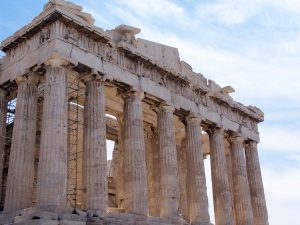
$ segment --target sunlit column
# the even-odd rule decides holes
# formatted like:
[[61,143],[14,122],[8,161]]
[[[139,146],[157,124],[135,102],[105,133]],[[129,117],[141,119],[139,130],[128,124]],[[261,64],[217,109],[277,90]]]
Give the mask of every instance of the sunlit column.
[[18,89],[16,111],[15,115],[11,149],[10,154],[8,176],[6,189],[5,204],[4,209],[8,212],[30,207],[32,206],[33,194],[34,170],[35,145],[36,135],[37,111],[37,98],[38,92],[36,83],[37,79],[36,75],[17,77]]
[[233,219],[232,204],[229,185],[228,179],[227,170],[224,141],[224,133],[222,128],[215,127],[210,130],[209,134],[210,138],[210,149],[211,165],[211,169],[213,192],[214,207],[215,217],[215,221],[216,225],[233,225]]
[[246,146],[245,154],[246,156],[247,173],[248,175],[250,191],[254,221],[254,225],[268,225],[268,215],[264,191],[260,166],[258,153],[257,148],[257,143],[254,141],[249,141],[249,142]]

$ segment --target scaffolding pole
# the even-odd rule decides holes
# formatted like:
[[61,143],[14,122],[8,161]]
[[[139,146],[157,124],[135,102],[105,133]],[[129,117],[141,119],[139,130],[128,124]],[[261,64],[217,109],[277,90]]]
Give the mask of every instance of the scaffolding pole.
[[83,165],[78,162],[82,159],[82,142],[80,142],[80,135],[82,135],[83,120],[81,112],[83,107],[80,105],[79,100],[84,94],[84,89],[81,85],[79,80],[78,80],[77,76],[69,76],[68,79],[68,94],[69,98],[68,117],[68,172],[67,176],[68,180],[67,189],[67,197],[68,205],[73,208],[81,208],[81,203],[79,200],[79,196],[82,189],[79,184],[79,180],[78,174],[81,172],[79,167]]

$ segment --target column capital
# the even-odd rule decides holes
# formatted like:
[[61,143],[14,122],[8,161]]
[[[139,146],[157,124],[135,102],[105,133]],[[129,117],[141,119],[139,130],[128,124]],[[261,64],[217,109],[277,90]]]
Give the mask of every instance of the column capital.
[[123,99],[124,100],[128,98],[135,97],[133,98],[137,98],[141,100],[144,98],[144,92],[136,88],[132,87],[128,90],[124,91],[120,93],[120,95]]
[[37,73],[30,71],[28,72],[27,73],[27,74],[20,76],[16,77],[15,80],[18,85],[22,83],[29,83],[37,85],[39,81],[39,77]]
[[80,79],[86,84],[88,82],[92,81],[96,81],[105,82],[106,78],[107,78],[106,75],[95,71],[91,72],[93,73],[88,73],[83,75]]
[[164,102],[163,102],[159,104],[156,110],[159,111],[164,111],[174,113],[175,109],[175,108],[172,104],[168,104]]
[[205,131],[209,134],[211,134],[216,131],[224,132],[224,128],[222,126],[215,124],[210,126],[209,126],[207,130]]
[[71,63],[66,60],[59,58],[50,58],[52,59],[48,59],[44,64],[47,66],[45,67],[57,67],[66,66],[71,65],[69,64]]
[[231,134],[229,138],[230,143],[237,143],[235,142],[239,143],[243,143],[245,139],[241,135],[237,134]]
[[190,113],[186,118],[186,122],[189,123],[196,123],[200,125],[203,120],[203,118],[199,115],[194,113]]
[[258,144],[256,141],[248,139],[248,140],[245,141],[245,146],[247,149],[250,148],[248,149],[257,148],[257,144]]
[[249,145],[257,145],[258,143],[258,142],[250,139],[246,139],[248,140],[245,140],[245,143]]

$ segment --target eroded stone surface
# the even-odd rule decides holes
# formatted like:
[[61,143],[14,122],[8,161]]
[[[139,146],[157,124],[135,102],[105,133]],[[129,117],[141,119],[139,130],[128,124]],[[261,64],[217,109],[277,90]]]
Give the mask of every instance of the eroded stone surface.
[[[209,224],[209,220],[203,160],[204,155],[211,156],[216,225],[251,224],[251,209],[253,213],[254,224],[268,225],[267,212],[256,145],[259,140],[258,123],[264,120],[263,112],[255,106],[245,106],[235,101],[230,95],[235,90],[230,86],[222,87],[198,73],[186,62],[182,61],[176,48],[138,38],[139,28],[123,25],[107,31],[94,26],[94,19],[76,4],[62,0],[50,0],[45,6],[43,12],[30,23],[2,42],[0,47],[6,54],[0,61],[0,103],[0,133],[10,139],[11,128],[5,135],[6,94],[11,99],[18,97],[11,150],[5,157],[11,157],[9,178],[6,186],[7,192],[6,201],[7,211],[14,211],[1,215],[0,220],[3,224],[99,224],[105,225],[128,224],[154,225],[181,224]],[[23,88],[16,85],[20,77],[27,78],[30,73],[36,74],[38,81],[34,98],[22,98]],[[105,137],[117,142],[108,172],[106,164]],[[233,134],[237,134],[243,138],[243,142],[233,146],[230,155],[225,146],[226,138],[231,139]],[[87,73],[102,77],[101,85],[87,83]],[[244,143],[248,143],[245,159],[240,151]],[[42,109],[36,114],[36,97]],[[200,120],[185,120],[188,114]],[[0,161],[3,151],[3,140],[0,144]],[[33,181],[36,171],[38,174],[37,185]],[[37,136],[33,126],[38,123]],[[30,149],[24,158],[24,148]],[[107,119],[106,113],[116,117]],[[15,210],[38,205],[26,210]],[[202,133],[201,127],[211,135]],[[80,119],[85,111],[85,120]],[[83,149],[82,140],[86,143]],[[35,172],[31,169],[38,166]]]

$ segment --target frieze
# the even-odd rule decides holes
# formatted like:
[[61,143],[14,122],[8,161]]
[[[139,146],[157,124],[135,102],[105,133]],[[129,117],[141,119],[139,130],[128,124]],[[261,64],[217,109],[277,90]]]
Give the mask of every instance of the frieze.
[[[196,77],[192,77],[194,80],[189,82],[185,79],[179,73],[169,70],[164,66],[158,66],[159,63],[152,60],[143,58],[141,55],[137,55],[136,52],[128,52],[128,48],[126,52],[122,46],[118,48],[102,42],[101,39],[95,40],[85,33],[63,23],[64,22],[56,21],[56,22],[46,27],[28,40],[22,43],[16,49],[12,49],[7,53],[11,63],[15,62],[30,51],[37,49],[41,45],[55,37],[77,46],[83,50],[90,52],[96,55],[102,60],[109,62],[116,65],[125,70],[129,71],[137,76],[146,78],[154,82],[158,85],[163,86],[170,90],[173,93],[181,95],[200,106],[204,106],[230,120],[238,123],[252,130],[257,131],[257,122],[260,120],[251,118],[247,111],[247,108],[223,96],[219,91],[219,87],[211,82],[210,84],[214,87],[211,94],[206,90],[202,90],[201,87],[202,83],[205,82],[203,77],[199,77],[198,83]],[[251,107],[248,111],[251,110],[251,113],[261,116],[264,114],[257,108]],[[191,73],[186,73],[191,76]]]
[[51,31],[49,27],[45,27],[47,28],[43,28],[41,31],[39,37],[40,35],[40,40],[39,44],[41,45],[42,44],[48,40],[50,39],[50,37]]
[[6,56],[9,64],[12,64],[18,61],[24,57],[31,52],[37,50],[40,46],[54,37],[54,34],[55,24],[51,24],[46,27],[42,29],[38,32],[32,36],[26,39],[21,43],[12,48],[11,48],[6,52]]

